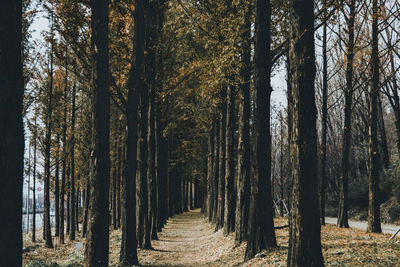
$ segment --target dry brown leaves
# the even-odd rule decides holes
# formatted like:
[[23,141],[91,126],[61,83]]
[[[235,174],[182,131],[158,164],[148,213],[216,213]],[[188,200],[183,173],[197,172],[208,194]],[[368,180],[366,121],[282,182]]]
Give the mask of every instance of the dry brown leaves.
[[[215,232],[213,227],[201,215],[197,209],[196,211],[176,216],[169,220],[162,233],[159,233],[159,240],[152,241],[153,249],[149,250],[138,249],[139,262],[145,266],[282,266],[286,266],[286,262],[288,243],[288,228],[276,230],[278,248],[268,251],[266,257],[253,259],[247,262],[242,262],[246,244],[234,248],[234,234],[224,237],[221,231]],[[321,239],[322,237],[324,259],[327,266],[400,266],[400,243],[398,238],[393,242],[388,242],[389,236],[382,234],[368,234],[361,230],[353,229],[340,229],[333,225],[322,226]],[[34,260],[50,260],[59,264],[64,264],[74,261],[83,263],[83,255],[76,254],[75,247],[76,242],[85,242],[79,236],[75,242],[66,241],[65,245],[58,246],[56,250],[43,248],[43,242],[38,242],[39,247],[31,251],[24,253],[24,264]],[[110,266],[118,266],[121,237],[121,232],[112,230],[110,237]],[[30,241],[30,235],[24,235],[24,247],[35,246]],[[287,219],[277,218],[274,225],[287,225]],[[41,237],[39,230],[37,236]]]

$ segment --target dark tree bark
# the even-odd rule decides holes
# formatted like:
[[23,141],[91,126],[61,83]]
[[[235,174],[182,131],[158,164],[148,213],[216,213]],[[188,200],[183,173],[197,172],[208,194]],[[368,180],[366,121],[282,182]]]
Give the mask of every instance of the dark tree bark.
[[50,219],[50,187],[51,165],[51,154],[50,156],[51,148],[51,140],[52,124],[53,102],[53,67],[54,63],[53,52],[54,41],[53,16],[52,10],[50,15],[51,31],[51,36],[50,59],[49,82],[48,100],[46,109],[46,124],[45,147],[45,165],[44,172],[45,170],[44,187],[44,221],[43,228],[45,243],[46,248],[53,248]]
[[[122,138],[119,138],[118,153],[117,164],[117,227],[120,228],[121,226],[121,181],[123,164],[122,159],[122,150],[121,146],[122,142]],[[122,130],[121,128],[121,132],[122,134]]]
[[137,189],[140,184],[136,184],[138,168],[138,119],[139,91],[142,90],[143,82],[144,45],[145,33],[144,0],[136,0],[135,4],[134,31],[135,38],[134,41],[134,62],[135,70],[131,69],[129,76],[128,87],[127,120],[126,157],[123,152],[124,166],[122,177],[123,188],[122,197],[122,234],[120,258],[121,265],[138,265],[136,230],[136,196],[135,192],[139,194]]
[[[112,170],[112,187],[113,185],[112,192],[112,217],[113,227],[115,231],[118,228],[117,223],[117,191],[117,167],[118,161],[117,163],[117,158],[114,153],[114,159]],[[117,141],[114,141],[114,152],[115,154],[117,150]]]
[[216,229],[219,229],[223,227],[224,218],[225,190],[225,182],[226,160],[225,162],[226,154],[226,145],[225,139],[226,141],[226,129],[227,107],[227,103],[226,99],[227,95],[227,88],[224,84],[221,93],[221,118],[219,122],[220,123],[219,132],[219,144],[218,142],[219,150],[219,163],[218,168],[219,166],[218,180],[217,203],[217,212],[216,225]]
[[24,86],[22,71],[21,47],[22,1],[6,1],[1,3],[0,12],[0,81],[0,176],[1,185],[0,192],[2,199],[0,202],[0,209],[2,212],[2,218],[0,224],[0,234],[2,242],[0,244],[0,266],[22,266],[22,199],[23,177],[24,143],[22,111],[23,102]]
[[226,152],[226,160],[225,183],[225,196],[224,219],[224,235],[226,236],[234,231],[235,223],[235,199],[236,201],[235,192],[235,184],[234,186],[235,178],[234,144],[235,124],[235,94],[233,86],[229,86],[227,96],[227,109],[226,132],[225,140],[226,146],[225,150]]
[[209,221],[211,223],[214,206],[213,207],[214,202],[213,200],[215,196],[214,195],[213,187],[214,179],[213,173],[214,151],[214,133],[215,123],[213,122],[211,126],[211,130],[209,131],[208,142],[208,149],[207,180],[207,198],[206,211],[206,215]]
[[215,123],[214,140],[214,153],[213,174],[213,190],[214,194],[212,216],[212,223],[217,224],[217,218],[218,202],[218,198],[219,170],[219,166],[220,162],[219,158],[220,150],[220,120],[221,119],[217,118],[214,123]]
[[166,140],[159,135],[159,143],[157,147],[159,148],[158,165],[157,169],[158,173],[159,188],[160,192],[159,203],[160,208],[159,211],[161,218],[159,228],[159,232],[167,221],[168,217],[168,202],[170,201],[168,195],[168,179],[167,175],[168,171],[168,144]]
[[[322,92],[322,103],[321,136],[321,168],[320,191],[320,220],[322,225],[325,225],[325,214],[326,184],[327,176],[326,171],[327,147],[327,120],[328,110],[327,106],[328,96],[328,73],[327,50],[327,12],[328,14],[327,5],[327,0],[323,0],[323,9],[324,7],[323,18],[323,74],[322,81],[323,79]],[[283,212],[283,201],[281,207],[281,212]]]
[[33,138],[34,146],[34,150],[33,169],[33,204],[32,231],[32,242],[36,242],[36,174],[37,154],[37,118],[35,115],[34,129]]
[[350,12],[347,26],[348,30],[347,58],[346,75],[345,104],[345,115],[343,139],[342,171],[339,182],[340,193],[339,200],[339,210],[337,226],[347,228],[349,227],[348,220],[348,183],[350,168],[351,135],[352,122],[351,121],[352,113],[353,91],[353,59],[355,54],[354,47],[354,26],[356,13],[355,6],[355,0],[350,0],[349,7]]
[[[288,198],[289,210],[290,208],[291,199],[292,181],[292,167],[290,161],[291,156],[292,154],[291,150],[292,140],[293,118],[293,97],[292,93],[293,91],[291,85],[292,76],[291,69],[291,64],[290,60],[289,51],[287,51],[286,54],[286,63],[287,79],[286,83],[287,87],[287,112],[288,134],[288,148],[287,146],[289,162],[288,167]],[[289,219],[290,217],[290,209],[289,211]]]
[[108,41],[108,0],[91,1],[91,14],[92,44],[94,53],[93,64],[93,129],[92,144],[93,148],[91,153],[92,159],[92,175],[90,178],[90,194],[89,215],[85,266],[108,266],[109,238],[109,225],[108,198],[110,175],[109,140],[109,123],[110,118],[109,84]]
[[241,70],[241,74],[243,81],[240,88],[241,89],[239,128],[238,153],[238,168],[237,198],[236,207],[235,230],[235,245],[237,246],[247,239],[248,217],[250,198],[250,128],[249,122],[250,120],[250,89],[251,69],[250,65],[251,59],[251,44],[250,40],[251,24],[251,16],[253,12],[252,4],[248,5],[247,15],[245,18],[245,28],[242,35],[243,45],[241,58],[243,66]]
[[314,3],[310,1],[302,1],[290,0],[290,18],[291,18],[289,55],[290,65],[290,81],[292,93],[292,101],[291,111],[292,115],[291,152],[290,158],[292,167],[291,174],[292,183],[291,211],[289,219],[289,241],[288,266],[323,266],[324,262],[321,250],[319,207],[318,192],[317,153],[317,143],[316,120],[317,112],[315,104],[315,93],[314,89],[315,69],[314,34]]
[[156,188],[156,177],[155,146],[155,114],[154,110],[155,100],[155,96],[154,87],[151,87],[149,93],[148,116],[148,123],[147,140],[148,144],[147,149],[147,159],[148,163],[147,170],[148,199],[149,206],[147,215],[148,217],[148,221],[151,233],[150,234],[152,240],[157,240],[157,217]]
[[377,99],[378,97],[380,84],[379,79],[379,63],[378,36],[378,21],[379,13],[378,0],[373,0],[372,29],[372,53],[371,57],[372,79],[372,85],[369,94],[369,166],[368,170],[369,184],[369,198],[368,223],[367,232],[373,232],[378,233],[382,232],[381,228],[380,215],[379,185],[380,167],[379,168],[380,158],[378,146],[377,129],[378,103]]
[[285,185],[284,178],[284,149],[283,151],[284,143],[284,139],[283,116],[282,112],[280,110],[279,114],[280,120],[280,189],[280,214],[283,218],[284,214],[284,189]]
[[187,181],[188,177],[182,179],[182,210],[183,212],[187,212],[188,210],[187,193],[188,192],[187,189],[188,189],[187,185]]
[[60,148],[60,136],[61,135],[57,134],[57,149],[56,160],[55,179],[55,192],[54,190],[55,198],[55,236],[59,236],[59,211],[59,190],[60,192],[59,185],[59,172],[60,158],[59,154]]
[[255,168],[251,188],[250,207],[249,211],[248,240],[245,256],[245,260],[253,257],[263,249],[276,247],[276,239],[274,230],[272,198],[271,193],[271,146],[270,123],[270,100],[272,89],[270,84],[271,68],[271,56],[270,52],[271,36],[271,31],[270,27],[271,19],[271,14],[270,1],[256,0],[256,7],[255,38],[255,52],[254,85],[255,98],[254,135]]
[[148,104],[148,89],[143,82],[142,87],[143,87],[140,94],[140,126],[138,142],[138,157],[139,167],[137,177],[137,199],[138,226],[137,225],[138,231],[137,236],[139,247],[148,249],[151,248],[149,220],[147,215],[148,209],[148,201],[147,178],[147,136],[148,118],[147,114]]
[[89,204],[90,194],[90,190],[89,181],[87,181],[86,184],[85,196],[84,205],[84,214],[82,228],[82,237],[85,238],[87,234],[88,216]]
[[[42,240],[45,241],[45,236],[46,232],[45,228],[46,226],[45,221],[45,217],[43,213],[42,220]],[[39,180],[42,180],[43,178],[43,176],[39,175]]]
[[70,189],[70,172],[71,166],[68,161],[67,164],[67,174],[66,178],[67,182],[67,192],[68,190],[67,197],[67,204],[66,209],[67,213],[66,224],[67,222],[66,229],[66,234],[68,234],[69,236],[70,230],[70,225],[71,227],[70,221],[71,223],[70,216],[70,201],[71,203],[70,196],[71,198]]
[[76,232],[80,233],[79,232],[79,213],[80,197],[81,197],[80,194],[81,193],[79,187],[80,174],[78,175],[76,191],[75,209],[75,220]]
[[60,243],[64,245],[64,219],[65,211],[64,207],[65,203],[65,183],[67,167],[67,120],[68,102],[67,98],[68,94],[68,89],[67,85],[68,81],[68,60],[65,61],[66,66],[65,67],[66,73],[65,77],[64,98],[64,112],[63,116],[62,135],[62,145],[63,143],[62,152],[62,165],[61,184],[60,199],[61,197],[60,206],[60,228],[59,232],[60,236]]
[[76,85],[74,85],[72,91],[72,98],[71,121],[71,126],[70,149],[71,170],[70,177],[70,202],[71,200],[70,207],[70,225],[69,240],[75,240],[75,232],[76,228],[75,224],[77,223],[76,218],[75,202],[76,198],[75,193],[75,137],[76,103]]
[[190,177],[186,177],[186,179],[184,181],[184,189],[185,187],[184,199],[185,205],[184,203],[185,209],[185,211],[189,211],[189,183]]

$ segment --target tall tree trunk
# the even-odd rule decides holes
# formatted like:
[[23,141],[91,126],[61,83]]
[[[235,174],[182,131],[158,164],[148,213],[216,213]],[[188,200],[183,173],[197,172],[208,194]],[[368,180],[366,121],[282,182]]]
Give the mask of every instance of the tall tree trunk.
[[94,53],[93,64],[93,117],[94,125],[92,141],[93,149],[91,153],[93,170],[90,179],[90,186],[91,190],[90,194],[89,215],[85,266],[108,266],[109,238],[109,225],[108,198],[110,175],[109,140],[110,107],[109,98],[109,81],[108,44],[108,0],[98,0],[96,1],[91,1],[91,12],[92,44]]
[[193,185],[194,185],[193,181],[193,177],[191,177],[191,179],[189,183],[189,209],[192,210],[194,209],[193,202],[193,192],[194,194]]
[[1,3],[0,14],[0,55],[0,154],[0,179],[1,183],[0,192],[2,199],[0,202],[0,209],[2,213],[0,225],[0,235],[2,241],[0,245],[0,266],[22,266],[22,199],[23,177],[24,145],[23,120],[22,110],[23,102],[24,86],[22,70],[21,47],[22,1],[5,1]]
[[[117,227],[120,228],[121,226],[121,181],[123,164],[122,159],[122,150],[121,146],[122,142],[122,138],[120,136],[119,141],[118,149],[117,168]],[[122,133],[122,128],[120,133],[121,135]]]
[[189,211],[189,182],[190,177],[187,177],[184,182],[184,189],[185,187],[184,194],[184,211]]
[[250,198],[250,128],[249,122],[250,120],[250,89],[251,69],[250,65],[251,59],[251,44],[250,40],[251,26],[251,16],[253,12],[252,4],[248,4],[245,20],[245,28],[242,35],[243,45],[242,53],[241,57],[243,66],[241,70],[241,75],[243,79],[243,83],[241,85],[241,91],[239,127],[238,154],[238,172],[237,195],[235,226],[235,245],[237,246],[247,239],[248,217]]
[[[328,20],[327,15],[328,11],[327,8],[327,0],[323,0],[323,6],[324,10],[323,15],[324,15],[323,20],[323,70],[322,101],[322,105],[321,136],[321,168],[320,191],[320,220],[322,225],[325,225],[325,207],[327,176],[326,172],[327,144],[327,119],[328,111],[327,107],[328,97],[328,73],[327,50],[327,24]],[[281,207],[281,211],[283,211],[283,207]]]
[[284,137],[283,122],[283,115],[281,111],[280,114],[280,139],[280,215],[283,216],[284,216],[284,185],[285,187],[284,180],[284,170],[283,172],[284,166],[284,157],[283,152],[284,154],[283,145],[284,147],[284,142],[283,135]]
[[219,161],[220,147],[220,120],[221,119],[217,118],[214,123],[215,123],[214,140],[214,149],[213,180],[213,189],[214,195],[213,204],[212,219],[212,223],[217,224],[217,219],[218,201],[218,197],[219,171],[220,159]]
[[64,92],[64,112],[63,116],[62,135],[62,145],[63,143],[62,152],[62,165],[61,184],[60,199],[61,197],[60,206],[60,228],[59,232],[60,236],[60,243],[64,245],[64,219],[65,211],[64,207],[65,203],[65,183],[67,167],[67,120],[68,102],[67,98],[68,94],[68,62],[66,59],[65,64],[65,71],[66,71],[64,83],[65,83]]
[[206,211],[206,215],[210,223],[212,219],[212,212],[214,208],[213,206],[214,202],[213,203],[214,195],[213,188],[214,178],[213,173],[214,151],[214,136],[215,124],[213,121],[209,132],[208,141],[208,145],[207,174],[207,198]]
[[53,23],[54,25],[53,16],[52,10],[50,15],[51,31],[51,40],[50,55],[49,86],[47,108],[46,126],[45,147],[45,164],[44,195],[44,221],[43,230],[44,230],[45,246],[48,248],[53,248],[51,232],[50,213],[50,187],[51,165],[51,142],[52,122],[53,102],[52,104],[53,96],[53,52],[54,38],[54,34]]
[[226,145],[225,152],[226,150],[226,159],[225,184],[225,196],[224,219],[224,235],[226,236],[234,231],[235,223],[235,184],[234,186],[235,178],[234,144],[235,124],[235,94],[233,86],[228,86],[227,112],[226,131],[226,135],[225,139]]
[[185,181],[183,177],[181,175],[179,181],[180,195],[179,201],[180,207],[180,213],[185,212]]
[[128,89],[128,100],[126,109],[127,113],[127,123],[126,154],[122,154],[124,168],[122,171],[122,181],[123,185],[122,200],[122,235],[120,257],[120,263],[123,265],[139,265],[137,254],[137,241],[136,236],[137,232],[136,221],[136,194],[139,194],[138,186],[141,185],[136,183],[138,170],[138,129],[138,104],[139,93],[143,86],[142,78],[143,74],[145,30],[145,21],[144,10],[145,12],[144,0],[135,0],[134,35],[135,35],[134,44],[135,54],[133,65],[137,68],[133,71],[132,67],[129,74]]
[[345,117],[343,139],[342,171],[339,182],[340,191],[339,202],[339,211],[337,225],[339,227],[349,228],[348,219],[348,183],[350,168],[351,135],[351,131],[352,125],[351,121],[352,113],[353,91],[353,59],[355,54],[354,47],[354,26],[356,13],[355,12],[355,0],[351,0],[349,4],[350,13],[347,27],[348,29],[347,61],[346,72],[345,106]]
[[156,155],[155,159],[156,163],[156,174],[157,200],[156,198],[157,204],[157,231],[160,232],[162,231],[162,228],[166,222],[167,217],[166,213],[168,208],[167,207],[167,202],[168,204],[166,189],[167,189],[166,178],[163,172],[163,161],[166,161],[167,159],[163,153],[163,142],[161,134],[160,123],[160,113],[159,108],[156,108],[155,115],[155,128],[156,152],[155,150]]
[[148,90],[147,86],[143,83],[143,87],[141,92],[140,101],[141,105],[140,120],[140,128],[139,132],[140,134],[138,149],[138,159],[139,163],[138,176],[137,192],[138,212],[139,215],[138,220],[138,243],[141,248],[151,248],[150,233],[149,221],[147,216],[148,210],[148,201],[147,178],[147,148],[148,144],[147,140],[148,114]]
[[36,174],[37,154],[37,117],[35,113],[34,131],[33,135],[34,149],[33,176],[33,204],[32,231],[32,242],[36,242]]
[[84,208],[84,214],[82,228],[82,237],[85,238],[87,234],[88,215],[89,204],[90,194],[90,192],[89,179],[86,183],[85,197]]
[[78,176],[76,191],[75,211],[75,218],[76,232],[80,233],[79,232],[79,215],[80,197],[81,197],[80,194],[81,193],[79,187],[80,173]]
[[70,226],[69,239],[71,240],[75,240],[75,232],[76,228],[75,224],[77,223],[75,219],[76,219],[75,208],[75,172],[75,131],[76,97],[76,85],[74,85],[72,91],[72,98],[71,121],[71,132],[70,145],[71,143],[70,152],[71,165],[70,188]]
[[317,156],[317,143],[316,120],[317,112],[315,104],[315,93],[314,89],[315,69],[314,32],[314,3],[310,1],[300,1],[290,0],[290,7],[291,22],[290,36],[291,36],[289,53],[290,67],[290,79],[293,101],[291,111],[292,115],[291,152],[290,158],[292,167],[291,173],[292,177],[291,210],[289,221],[289,241],[288,266],[323,266],[324,262],[321,249],[318,189]]
[[117,153],[117,139],[115,139],[114,144],[114,157],[112,171],[112,180],[113,178],[112,187],[113,185],[112,194],[112,209],[113,227],[115,231],[118,228],[117,223],[117,198],[117,165],[118,163],[117,158],[115,154]]
[[68,190],[67,197],[67,204],[66,208],[67,212],[66,221],[67,225],[66,226],[66,234],[68,234],[69,236],[71,224],[69,223],[71,222],[70,217],[70,205],[71,199],[70,201],[71,196],[70,191],[70,171],[71,167],[69,163],[70,162],[67,162],[68,166],[67,167],[67,177],[66,175],[67,183],[67,192]]
[[379,75],[379,63],[378,36],[378,21],[379,13],[378,0],[373,0],[372,31],[372,52],[371,57],[372,79],[372,83],[371,90],[369,94],[369,167],[368,171],[369,183],[369,198],[368,223],[367,232],[373,232],[378,233],[382,232],[381,228],[380,215],[379,182],[380,171],[379,169],[380,159],[378,146],[377,129],[377,108],[378,102],[377,100],[380,88]]
[[167,221],[168,217],[168,208],[169,210],[168,203],[171,201],[169,197],[168,190],[168,155],[168,143],[166,139],[162,138],[160,138],[160,142],[159,146],[160,152],[159,166],[158,170],[160,175],[158,179],[160,181],[160,185],[159,186],[162,193],[161,195],[160,193],[160,201],[163,218],[162,222],[163,226],[164,226]]
[[270,1],[256,0],[256,7],[255,38],[255,57],[254,80],[255,103],[254,134],[255,169],[251,186],[251,193],[249,215],[249,223],[248,230],[249,236],[245,255],[245,259],[249,259],[253,257],[263,249],[276,247],[276,239],[274,230],[273,213],[273,208],[271,192],[271,145],[270,122],[270,100],[272,89],[270,84],[271,68],[271,55],[270,51],[271,37],[271,14]]
[[147,113],[148,119],[147,144],[148,142],[147,151],[147,174],[148,196],[148,202],[149,204],[148,213],[147,213],[150,230],[151,240],[158,240],[157,233],[157,216],[156,195],[155,170],[155,134],[154,130],[155,124],[155,114],[154,110],[155,100],[155,95],[154,88],[151,84],[149,95],[148,114]]
[[57,134],[57,147],[56,160],[55,179],[55,192],[54,190],[55,198],[55,223],[55,236],[59,236],[59,201],[59,177],[60,155],[59,157],[60,145],[60,136],[61,135]]
[[227,89],[225,84],[221,91],[221,102],[222,100],[221,109],[221,115],[219,133],[219,172],[218,177],[217,208],[217,218],[216,229],[219,229],[223,227],[224,217],[224,208],[225,200],[224,202],[225,194],[225,174],[226,168],[225,170],[226,161],[225,163],[226,151],[225,141],[226,139],[226,129],[227,107],[227,103],[226,99],[227,95]]
[[[289,161],[288,168],[288,200],[289,210],[290,208],[291,199],[292,183],[292,168],[290,160],[292,154],[291,149],[292,142],[293,118],[293,92],[291,84],[292,77],[291,66],[289,51],[287,51],[286,54],[286,63],[287,79],[286,83],[287,87],[287,112],[288,134],[288,145],[287,149],[288,153],[287,153]],[[290,217],[290,209],[289,211],[289,219]],[[290,38],[289,35],[288,38]]]

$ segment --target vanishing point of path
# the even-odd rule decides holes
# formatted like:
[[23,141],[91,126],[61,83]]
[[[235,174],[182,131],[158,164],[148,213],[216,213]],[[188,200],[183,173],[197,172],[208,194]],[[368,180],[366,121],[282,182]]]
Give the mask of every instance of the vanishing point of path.
[[213,226],[209,224],[206,218],[201,214],[200,209],[196,209],[170,218],[160,234],[159,232],[158,236],[159,240],[152,241],[153,250],[142,251],[141,256],[141,263],[145,266],[178,266],[182,267],[191,266],[217,266],[222,263],[219,262],[222,255],[232,248],[233,242],[229,237],[223,239],[221,231],[215,232]]

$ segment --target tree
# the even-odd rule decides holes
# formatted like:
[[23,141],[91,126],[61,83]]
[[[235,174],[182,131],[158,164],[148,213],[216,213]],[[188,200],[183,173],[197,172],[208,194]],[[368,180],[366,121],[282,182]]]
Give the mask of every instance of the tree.
[[368,122],[369,128],[369,133],[368,137],[369,145],[369,162],[368,166],[369,190],[368,226],[366,231],[378,233],[382,232],[380,218],[380,201],[378,193],[379,191],[379,176],[380,169],[379,167],[380,161],[378,145],[377,128],[377,114],[378,106],[377,101],[380,87],[379,74],[379,66],[378,33],[378,25],[379,9],[377,0],[373,0],[372,29],[372,52],[371,57],[372,79],[371,89],[369,93],[369,118]]
[[108,37],[108,0],[91,1],[92,18],[91,16],[92,36],[92,45],[94,53],[93,60],[93,138],[93,146],[91,154],[92,158],[92,174],[90,178],[90,186],[91,190],[90,195],[88,228],[86,248],[86,255],[85,266],[108,266],[109,234],[108,191],[109,192],[110,161],[109,154],[109,120],[110,116],[109,88]]
[[33,201],[32,206],[33,204],[32,221],[32,242],[36,242],[36,178],[37,170],[36,172],[37,156],[37,120],[36,116],[35,116],[33,128],[33,137],[32,135],[33,143],[34,154],[33,165],[33,190],[32,188],[33,194]]
[[75,151],[75,136],[76,104],[76,83],[72,87],[72,97],[71,120],[71,126],[70,149],[70,158],[71,162],[70,185],[70,225],[69,240],[75,240],[75,223],[77,224],[76,218],[75,207]]
[[290,159],[292,167],[291,172],[291,210],[289,220],[289,243],[288,266],[323,266],[324,264],[321,247],[318,195],[317,150],[316,116],[315,95],[314,87],[315,71],[314,30],[314,5],[312,1],[296,1],[292,0],[289,2],[291,20],[289,53],[290,67],[290,81],[293,99],[291,110],[292,115],[291,152]]
[[225,183],[225,192],[224,223],[224,235],[226,236],[230,233],[234,231],[235,223],[235,187],[234,182],[235,178],[234,149],[235,120],[235,88],[229,85],[227,95],[227,108],[226,131],[226,135],[225,139],[226,147],[225,149],[226,153],[226,160]]
[[59,200],[60,193],[59,195],[60,190],[59,185],[59,181],[60,153],[60,137],[59,133],[57,133],[56,142],[56,160],[55,179],[54,193],[55,197],[55,223],[56,221],[55,228],[55,236],[59,236],[59,230],[60,228],[59,223],[60,215],[59,217],[60,198]]
[[24,143],[22,112],[22,105],[24,90],[21,53],[22,1],[7,1],[1,3],[0,14],[0,20],[2,27],[0,27],[0,62],[0,160],[0,168],[1,194],[3,198],[0,204],[0,209],[3,213],[0,230],[0,234],[2,241],[0,245],[0,265],[9,266],[22,266],[22,197],[23,175]]
[[342,163],[340,180],[339,181],[340,190],[339,203],[339,211],[337,225],[339,227],[349,227],[348,220],[348,183],[350,168],[351,135],[352,124],[351,120],[352,114],[353,90],[353,61],[355,53],[354,41],[354,30],[356,11],[355,0],[351,0],[347,4],[349,8],[349,14],[347,22],[347,29],[348,33],[347,48],[346,80],[345,97],[345,109],[344,113],[345,117],[344,121],[343,140]]
[[256,0],[255,44],[254,91],[255,96],[254,127],[254,142],[255,164],[253,179],[251,183],[251,192],[248,231],[249,235],[246,248],[245,259],[249,259],[264,249],[276,247],[276,239],[274,230],[272,198],[271,193],[271,145],[270,122],[270,100],[272,89],[270,83],[272,62],[271,51],[271,12],[270,1]]
[[[328,94],[328,72],[327,49],[327,7],[327,0],[324,0],[323,3],[324,12],[323,25],[323,74],[322,97],[322,125],[321,129],[322,133],[321,148],[322,157],[321,162],[321,173],[320,196],[320,216],[321,224],[325,226],[325,217],[326,181],[326,160],[327,126],[327,116],[328,110],[327,106]],[[283,208],[280,209],[283,211]]]
[[237,184],[237,193],[235,227],[235,245],[238,245],[247,239],[247,228],[250,197],[250,174],[251,170],[250,163],[250,95],[250,89],[251,69],[250,65],[251,55],[251,44],[250,40],[251,26],[251,16],[253,11],[252,4],[246,6],[244,15],[245,19],[243,33],[241,37],[243,43],[241,54],[242,66],[240,74],[241,74],[243,81],[240,87],[239,130],[237,170],[238,183]]
[[52,242],[50,218],[50,191],[51,161],[51,137],[53,122],[52,123],[53,103],[53,79],[54,57],[53,51],[54,47],[54,16],[52,8],[49,8],[50,16],[51,29],[50,30],[50,49],[49,53],[50,60],[49,64],[50,64],[48,72],[49,80],[48,97],[46,105],[46,122],[45,148],[44,155],[45,159],[45,163],[44,192],[44,221],[43,230],[45,241],[45,246],[48,248],[52,248],[53,246]]
[[144,12],[144,0],[136,0],[135,5],[135,26],[134,30],[135,36],[134,42],[135,52],[134,62],[132,62],[132,66],[136,66],[135,72],[132,67],[129,74],[128,87],[128,101],[126,109],[127,122],[126,157],[125,168],[123,172],[122,219],[122,234],[120,258],[121,264],[138,265],[136,230],[136,183],[137,163],[138,133],[138,93],[142,86],[144,54],[145,23]]
[[64,242],[64,217],[65,211],[64,207],[65,203],[65,185],[67,166],[67,120],[68,102],[67,98],[68,94],[68,62],[66,58],[65,62],[66,66],[65,67],[64,94],[63,98],[64,102],[64,108],[62,130],[62,165],[61,184],[60,199],[61,197],[60,206],[60,231],[59,229],[60,237],[60,243],[63,244]]
[[220,107],[221,111],[219,123],[220,123],[219,132],[219,144],[218,142],[219,150],[219,162],[217,196],[217,206],[216,229],[219,229],[223,227],[224,217],[225,182],[226,160],[226,131],[227,109],[227,90],[226,85],[222,85],[223,87],[221,91],[221,102],[222,102]]

